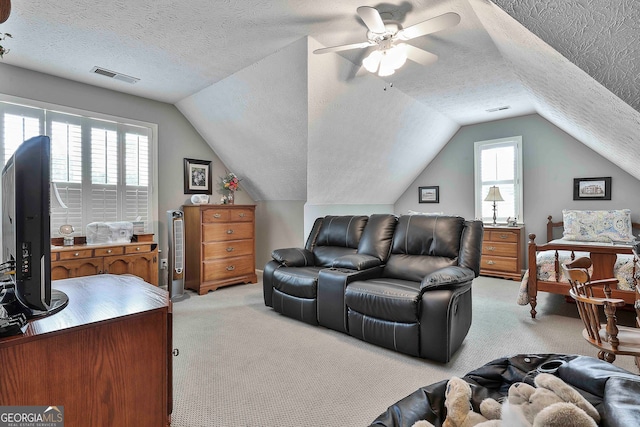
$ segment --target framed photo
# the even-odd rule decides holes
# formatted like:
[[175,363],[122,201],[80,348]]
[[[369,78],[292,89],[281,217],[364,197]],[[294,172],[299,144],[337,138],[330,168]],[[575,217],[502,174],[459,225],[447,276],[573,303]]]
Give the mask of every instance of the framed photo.
[[573,200],[611,200],[611,177],[598,177],[596,178],[574,178]]
[[212,194],[211,161],[199,160],[184,158],[184,194]]
[[423,187],[419,187],[419,203],[439,203],[439,186],[425,186]]

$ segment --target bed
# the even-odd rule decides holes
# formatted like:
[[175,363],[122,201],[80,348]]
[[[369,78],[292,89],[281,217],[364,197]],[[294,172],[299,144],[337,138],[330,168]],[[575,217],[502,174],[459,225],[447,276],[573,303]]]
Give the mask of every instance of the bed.
[[[569,240],[565,239],[567,232],[564,221],[553,222],[552,216],[548,216],[547,227],[547,243],[536,244],[536,234],[529,234],[528,251],[528,263],[529,267],[522,280],[518,304],[531,306],[530,314],[532,318],[536,318],[537,292],[546,292],[568,296],[570,287],[563,275],[561,265],[566,262],[584,256],[590,257],[592,264],[590,275],[593,280],[612,278],[616,278],[618,282],[617,286],[612,288],[612,293],[611,297],[623,299],[627,304],[634,304],[636,298],[635,293],[636,282],[640,280],[637,260],[632,253],[632,245],[635,240],[631,230],[640,231],[640,224],[630,222],[630,213],[628,223],[630,240],[591,241]],[[560,234],[559,230],[564,230],[561,239],[553,238]],[[601,291],[595,296],[604,297],[604,293]],[[530,274],[533,270],[537,274]],[[563,210],[563,219],[566,218]]]

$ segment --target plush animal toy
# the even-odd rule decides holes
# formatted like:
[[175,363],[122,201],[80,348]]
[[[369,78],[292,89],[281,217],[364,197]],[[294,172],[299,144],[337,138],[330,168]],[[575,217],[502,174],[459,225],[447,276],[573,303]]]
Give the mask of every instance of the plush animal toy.
[[[515,383],[510,387],[507,398],[502,405],[493,399],[485,399],[480,406],[481,414],[472,412],[470,403],[471,391],[470,386],[464,380],[454,377],[449,381],[445,394],[445,406],[447,410],[447,417],[443,423],[443,427],[569,427],[596,427],[600,420],[598,412],[585,398],[559,378],[551,374],[541,373],[533,380],[537,387],[531,386],[525,383]],[[432,427],[431,423],[423,420],[415,423],[412,427]]]
[[[444,427],[472,427],[489,420],[485,416],[479,413],[473,412],[470,402],[472,394],[470,385],[465,381],[457,377],[453,377],[448,381],[445,393],[445,406],[447,410],[447,417],[442,425]],[[412,427],[433,427],[433,425],[424,419],[415,423]],[[498,410],[497,417],[500,415]]]

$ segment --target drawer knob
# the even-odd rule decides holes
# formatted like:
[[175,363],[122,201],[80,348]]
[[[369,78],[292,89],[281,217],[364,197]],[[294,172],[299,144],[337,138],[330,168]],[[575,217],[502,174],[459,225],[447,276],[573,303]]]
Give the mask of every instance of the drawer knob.
[[75,255],[73,256],[77,257],[81,254],[78,252],[77,252],[73,254]]
[[506,234],[501,234],[499,237],[502,239],[507,239],[508,237],[508,235]]
[[233,234],[234,232],[234,230],[233,229],[229,229],[228,231],[227,229],[227,234]]
[[495,263],[494,261],[490,260],[486,262],[488,263],[486,264],[490,265],[494,265]]
[[106,251],[108,254],[112,253],[112,251],[113,250],[109,249]]
[[221,216],[221,214],[220,213],[216,213],[212,216],[215,218],[220,218]]
[[140,251],[142,249],[140,247],[136,247],[136,251]]
[[229,271],[233,271],[235,270],[235,266],[233,265],[226,267],[226,270]]
[[234,249],[234,247],[227,247],[226,250],[228,252],[232,252]]
[[487,249],[487,250],[492,251],[494,251],[496,248],[492,246],[488,246]]
[[243,218],[245,215],[245,213],[239,213],[239,217]]

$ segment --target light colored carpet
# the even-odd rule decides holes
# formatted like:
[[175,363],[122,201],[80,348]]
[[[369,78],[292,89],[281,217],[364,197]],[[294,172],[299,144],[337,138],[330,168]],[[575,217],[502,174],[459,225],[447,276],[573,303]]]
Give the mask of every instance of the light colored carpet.
[[[473,321],[468,336],[450,363],[443,364],[408,356],[368,344],[352,337],[323,327],[313,326],[282,316],[263,304],[261,283],[222,288],[201,297],[188,290],[186,297],[174,303],[173,345],[181,354],[173,359],[174,399],[172,422],[173,427],[244,426],[366,426],[389,406],[418,388],[456,375],[460,376],[496,358],[521,353],[563,353],[595,356],[597,351],[581,338],[582,325],[574,305],[565,303],[564,297],[543,293],[538,296],[538,320],[530,319],[529,308],[516,305],[519,282],[483,277],[478,277],[473,284]],[[632,357],[621,357],[614,364],[636,373]],[[633,313],[622,313],[623,322],[632,322]]]

